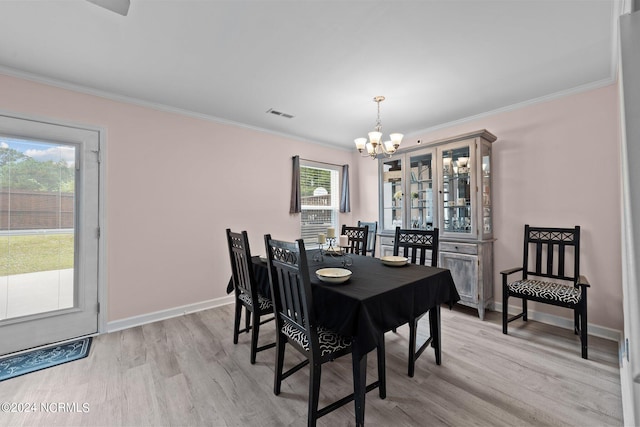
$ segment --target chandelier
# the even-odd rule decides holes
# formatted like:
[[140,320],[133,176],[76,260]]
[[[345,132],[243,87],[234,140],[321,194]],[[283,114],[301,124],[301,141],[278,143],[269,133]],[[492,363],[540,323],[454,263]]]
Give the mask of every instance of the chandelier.
[[[377,119],[374,131],[368,133],[369,140],[367,143],[367,138],[357,138],[354,141],[359,152],[364,157],[369,156],[374,160],[379,156],[383,156],[390,157],[398,148],[403,138],[403,134],[395,133],[389,135],[390,140],[381,143],[382,135],[381,130],[382,128],[380,118],[380,102],[385,100],[385,96],[376,96],[372,100],[377,103]],[[362,153],[366,150],[366,153]]]

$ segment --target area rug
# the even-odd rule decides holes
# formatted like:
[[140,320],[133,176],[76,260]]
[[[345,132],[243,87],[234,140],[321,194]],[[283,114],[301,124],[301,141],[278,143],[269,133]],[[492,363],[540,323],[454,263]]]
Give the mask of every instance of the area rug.
[[75,341],[40,349],[25,353],[0,359],[0,381],[2,381],[22,375],[54,366],[81,359],[87,356],[89,353],[92,337],[88,337]]

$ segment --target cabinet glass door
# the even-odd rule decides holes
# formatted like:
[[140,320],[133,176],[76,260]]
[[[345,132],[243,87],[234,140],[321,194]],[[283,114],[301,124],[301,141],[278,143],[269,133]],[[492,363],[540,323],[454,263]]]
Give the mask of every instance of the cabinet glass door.
[[482,229],[484,234],[492,234],[492,214],[491,216],[492,202],[490,191],[491,187],[490,146],[483,144],[482,147],[482,165],[481,163],[482,171]]
[[410,169],[409,184],[409,194],[405,195],[408,199],[410,215],[409,227],[413,229],[432,230],[434,226],[434,202],[433,191],[434,187],[433,174],[433,153],[421,154],[417,153],[409,157]]
[[401,159],[394,159],[383,162],[381,168],[382,196],[381,200],[382,214],[382,222],[381,226],[383,230],[395,230],[396,226],[403,226],[402,220],[403,216],[403,198],[404,200],[402,163]]
[[442,189],[443,205],[443,232],[453,233],[460,235],[469,235],[472,231],[471,186],[471,169],[473,166],[470,156],[470,146],[466,145],[456,148],[446,149],[442,151],[442,167],[443,185]]

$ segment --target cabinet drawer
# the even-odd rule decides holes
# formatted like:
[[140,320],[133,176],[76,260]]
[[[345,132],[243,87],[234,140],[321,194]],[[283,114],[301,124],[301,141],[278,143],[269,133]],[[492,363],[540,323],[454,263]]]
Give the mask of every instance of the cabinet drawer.
[[478,253],[478,249],[477,245],[471,244],[452,242],[440,242],[439,251],[444,252],[453,252],[458,253],[475,255]]
[[380,244],[382,245],[393,246],[395,237],[387,236],[380,236]]

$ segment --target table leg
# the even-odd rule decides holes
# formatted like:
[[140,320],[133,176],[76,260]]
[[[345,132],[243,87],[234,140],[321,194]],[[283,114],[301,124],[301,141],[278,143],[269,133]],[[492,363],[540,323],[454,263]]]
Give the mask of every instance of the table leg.
[[439,304],[429,310],[429,317],[432,340],[432,345],[435,351],[436,364],[439,365],[441,364],[441,317],[440,306]]
[[366,378],[367,356],[366,352],[361,352],[356,340],[353,343],[352,359],[353,369],[354,393],[354,397],[356,421],[356,426],[364,426],[365,405],[366,387]]
[[385,349],[384,332],[380,337],[380,341],[377,349],[378,367],[379,395],[381,399],[386,399],[386,358]]

